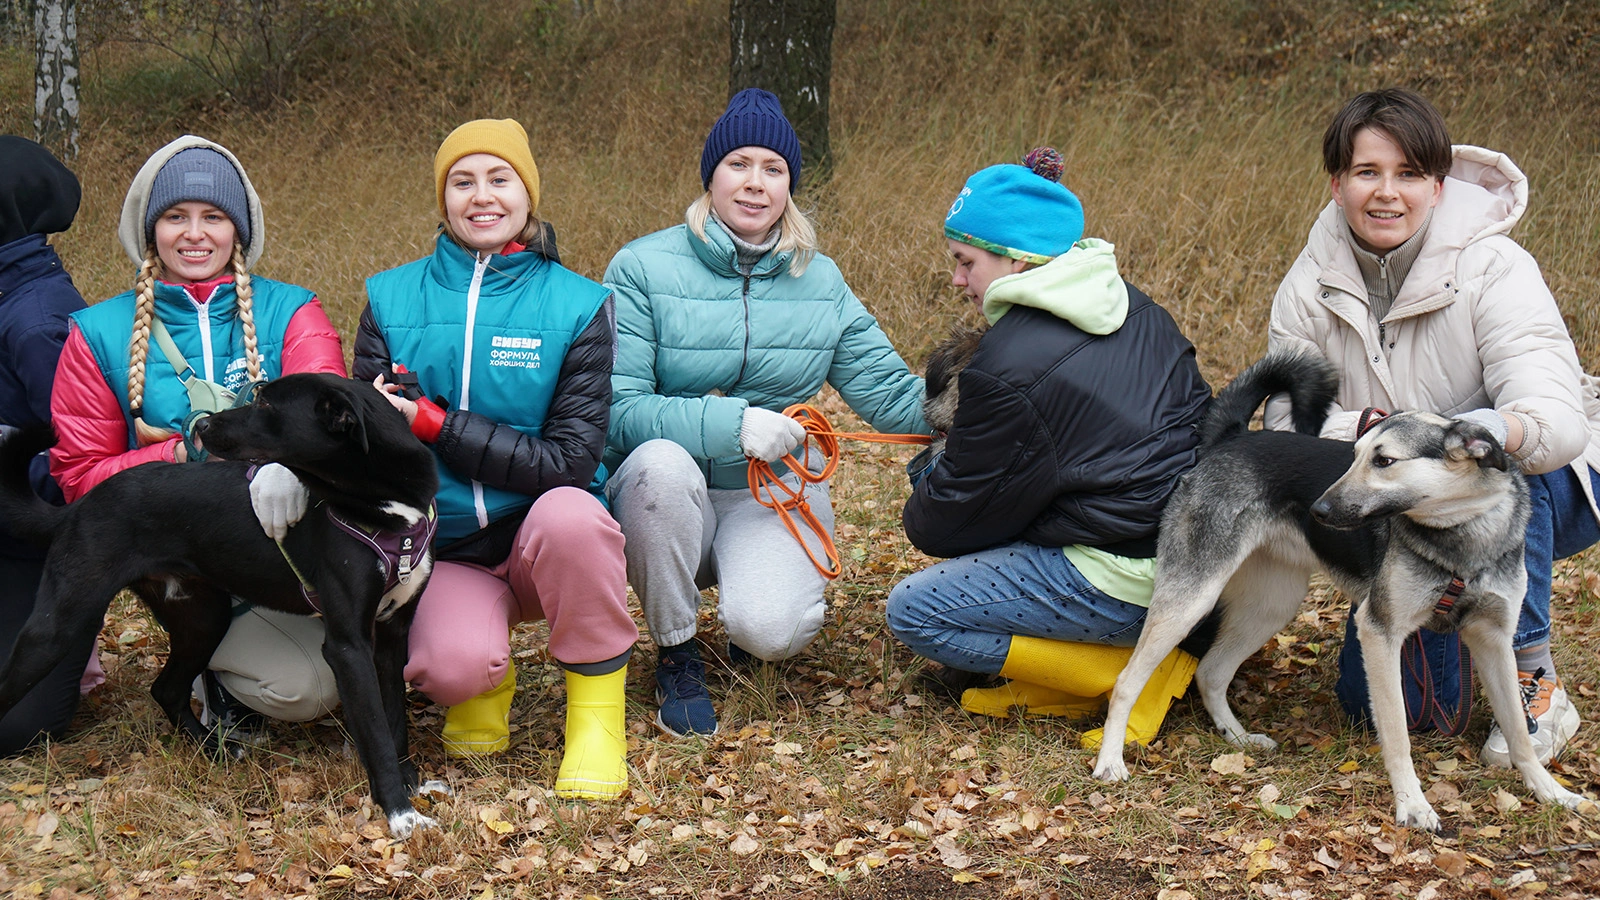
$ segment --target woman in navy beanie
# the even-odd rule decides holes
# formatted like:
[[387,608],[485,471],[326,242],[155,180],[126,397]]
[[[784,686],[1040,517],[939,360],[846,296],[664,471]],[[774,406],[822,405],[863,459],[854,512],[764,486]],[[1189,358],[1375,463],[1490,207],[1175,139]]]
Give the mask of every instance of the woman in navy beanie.
[[[628,573],[659,651],[656,725],[670,735],[715,733],[718,725],[695,642],[701,589],[718,585],[720,614],[734,659],[783,660],[803,650],[822,628],[825,580],[774,512],[754,500],[746,479],[751,458],[774,463],[792,489],[799,481],[776,461],[802,442],[804,430],[781,410],[813,398],[826,382],[872,427],[888,432],[929,432],[921,411],[922,379],[911,373],[830,258],[818,253],[814,228],[791,198],[803,169],[799,141],[774,94],[750,88],[735,95],[706,138],[699,168],[705,192],[688,207],[684,223],[635,240],[617,252],[604,277],[616,298],[618,345],[606,463],[616,473],[606,486],[614,514],[623,529]],[[807,489],[810,506],[831,534],[833,518],[826,483]]]
[[[0,156],[7,164],[0,168],[0,431],[49,423],[51,388],[61,350],[68,332],[68,316],[86,306],[47,236],[70,228],[82,197],[77,177],[43,147],[22,137],[0,135]],[[97,665],[86,675],[93,648],[92,641],[71,650],[67,657],[0,720],[0,754],[14,754],[43,736],[60,737],[66,730],[79,702],[80,680],[86,689],[101,678]],[[0,653],[8,653],[22,625],[32,611],[43,568],[42,552],[10,534],[0,521]],[[64,501],[48,470],[46,457],[35,458],[31,480],[36,494],[58,504]]]
[[[959,378],[959,397],[943,453],[924,459],[903,515],[907,536],[923,553],[949,558],[901,581],[888,597],[888,625],[913,651],[957,670],[1011,679],[999,687],[967,690],[961,704],[973,714],[1090,717],[1100,709],[1138,639],[1153,588],[1157,525],[1171,491],[1196,458],[1198,423],[1211,397],[1190,344],[1166,311],[1122,278],[1112,244],[1084,236],[1083,205],[1059,180],[1064,165],[1057,151],[1040,147],[1018,165],[994,165],[971,176],[948,210],[943,229],[954,261],[953,282],[991,323]],[[1197,661],[1176,649],[1154,675],[1130,716],[1129,739],[1144,743],[1155,735],[1173,697],[1183,694]],[[1098,746],[1098,731],[1085,734],[1085,746]]]

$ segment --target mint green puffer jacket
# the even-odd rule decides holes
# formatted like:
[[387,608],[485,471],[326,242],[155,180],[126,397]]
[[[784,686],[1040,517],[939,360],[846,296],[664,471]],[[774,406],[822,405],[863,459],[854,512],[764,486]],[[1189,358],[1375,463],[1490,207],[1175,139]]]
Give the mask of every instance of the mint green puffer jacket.
[[637,446],[656,437],[672,440],[700,460],[711,488],[744,488],[747,464],[738,439],[743,412],[749,404],[776,411],[813,398],[825,382],[833,385],[851,408],[877,430],[890,433],[930,433],[921,410],[923,379],[911,373],[871,314],[851,292],[833,261],[819,253],[799,278],[789,275],[789,255],[773,252],[759,259],[748,278],[737,271],[735,246],[718,224],[707,222],[705,242],[683,224],[639,238],[622,248],[609,264],[604,281],[616,298],[618,345],[613,375],[612,413],[605,462],[611,471]]

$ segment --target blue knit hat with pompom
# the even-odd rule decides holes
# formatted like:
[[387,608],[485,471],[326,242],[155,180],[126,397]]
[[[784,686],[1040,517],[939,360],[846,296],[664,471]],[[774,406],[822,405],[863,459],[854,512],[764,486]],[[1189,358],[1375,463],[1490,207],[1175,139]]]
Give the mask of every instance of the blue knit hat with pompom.
[[726,155],[739,147],[756,146],[772,150],[784,158],[790,173],[790,194],[799,187],[802,160],[800,142],[794,129],[784,114],[780,99],[766,90],[750,88],[739,92],[731,98],[726,110],[713,126],[703,147],[701,166],[703,187],[708,188],[714,170]]
[[1084,235],[1084,216],[1080,200],[1059,182],[1064,166],[1061,153],[1043,146],[1028,153],[1021,165],[1004,164],[988,167],[971,176],[947,212],[944,229],[947,238],[1014,259],[1043,264],[1071,249]]

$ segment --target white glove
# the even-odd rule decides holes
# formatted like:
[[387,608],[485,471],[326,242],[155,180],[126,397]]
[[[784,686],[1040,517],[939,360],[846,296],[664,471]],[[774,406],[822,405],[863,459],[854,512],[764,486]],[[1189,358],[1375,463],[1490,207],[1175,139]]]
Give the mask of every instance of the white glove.
[[746,456],[770,463],[779,459],[800,445],[805,439],[805,430],[798,421],[786,415],[750,405],[744,412],[740,429],[741,448]]
[[250,484],[252,507],[265,533],[277,542],[283,540],[291,526],[299,522],[308,507],[309,492],[290,470],[278,463],[269,463],[258,470]]
[[1495,410],[1486,408],[1480,408],[1456,414],[1450,418],[1472,423],[1485,429],[1493,436],[1502,449],[1508,437],[1509,427],[1507,422],[1503,416]]

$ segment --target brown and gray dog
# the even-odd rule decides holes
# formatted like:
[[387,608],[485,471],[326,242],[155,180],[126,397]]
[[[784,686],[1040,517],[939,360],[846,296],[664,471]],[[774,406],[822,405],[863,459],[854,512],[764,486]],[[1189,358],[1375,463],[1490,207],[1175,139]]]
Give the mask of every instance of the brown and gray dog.
[[926,454],[929,461],[943,450],[945,436],[952,426],[959,397],[958,381],[960,372],[966,367],[986,330],[958,323],[953,328],[950,336],[936,346],[927,360],[923,409],[926,419],[935,432],[935,438]]
[[[1488,432],[1474,424],[1417,412],[1397,414],[1375,424],[1355,444],[1316,437],[1337,386],[1337,375],[1321,357],[1278,353],[1255,364],[1218,395],[1202,427],[1200,459],[1173,494],[1162,519],[1154,593],[1136,650],[1115,684],[1094,776],[1104,782],[1127,779],[1122,747],[1129,711],[1156,666],[1203,619],[1216,615],[1217,635],[1194,675],[1202,698],[1223,736],[1236,746],[1271,749],[1275,741],[1247,730],[1230,710],[1225,694],[1237,667],[1293,618],[1318,568],[1354,603],[1375,723],[1394,797],[1397,824],[1438,831],[1441,820],[1428,802],[1412,763],[1400,677],[1400,645],[1420,627],[1459,634],[1471,651],[1514,762],[1532,793],[1541,801],[1577,809],[1585,798],[1560,786],[1537,760],[1526,729],[1511,645],[1525,584],[1524,534],[1529,513],[1528,488],[1515,464]],[[1296,432],[1250,431],[1251,414],[1268,395],[1282,391],[1292,398]]]

